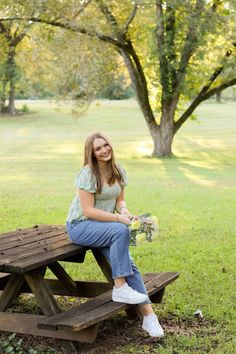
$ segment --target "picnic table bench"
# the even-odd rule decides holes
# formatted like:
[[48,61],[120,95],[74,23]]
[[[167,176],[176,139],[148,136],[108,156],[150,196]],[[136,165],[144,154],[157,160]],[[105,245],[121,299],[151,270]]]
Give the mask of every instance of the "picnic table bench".
[[[136,312],[137,306],[113,302],[110,298],[113,284],[109,265],[98,249],[92,249],[93,254],[108,282],[94,281],[85,281],[73,280],[64,268],[64,262],[70,262],[83,263],[88,248],[75,245],[69,240],[64,226],[52,225],[41,225],[6,233],[0,235],[0,331],[7,331],[24,334],[28,334],[55,338],[72,341],[91,342],[95,340],[99,323],[122,310],[126,310],[127,314],[132,315]],[[180,275],[176,272],[165,272],[161,273],[149,273],[144,275],[144,281],[152,302],[161,302],[166,286],[172,282]],[[18,297],[22,293],[33,293],[42,312],[42,315],[6,311]],[[92,299],[66,311],[61,311],[55,295],[72,296]],[[48,267],[58,279],[46,279],[45,274]]]

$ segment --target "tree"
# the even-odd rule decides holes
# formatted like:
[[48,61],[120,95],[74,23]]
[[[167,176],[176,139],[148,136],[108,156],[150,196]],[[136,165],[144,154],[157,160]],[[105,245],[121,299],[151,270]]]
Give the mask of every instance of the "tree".
[[129,73],[136,95],[139,104],[154,143],[153,156],[170,156],[172,152],[172,143],[175,135],[181,127],[190,117],[199,104],[227,88],[236,84],[236,75],[225,76],[221,79],[222,74],[231,64],[235,65],[235,50],[236,46],[235,31],[235,5],[232,1],[209,0],[169,0],[165,1],[159,0],[148,1],[88,0],[40,1],[40,5],[35,11],[35,4],[26,0],[23,7],[19,7],[12,17],[4,18],[8,20],[11,18],[42,23],[86,36],[112,46],[123,59]]
[[[16,63],[16,48],[21,42],[24,38],[32,25],[28,23],[23,26],[15,21],[4,22],[0,21],[0,34],[3,38],[5,46],[5,59],[3,62],[1,67],[2,79],[0,111],[1,112],[5,111],[11,114],[15,114],[15,89],[16,83],[19,79],[19,69]],[[6,108],[5,103],[7,97],[8,96],[8,106]],[[7,95],[7,87],[8,89],[8,95]]]

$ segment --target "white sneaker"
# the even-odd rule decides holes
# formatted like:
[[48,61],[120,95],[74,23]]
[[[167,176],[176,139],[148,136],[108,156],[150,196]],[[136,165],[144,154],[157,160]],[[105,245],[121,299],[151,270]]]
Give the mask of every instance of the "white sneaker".
[[149,333],[149,335],[153,337],[157,337],[161,338],[164,337],[164,333],[163,329],[160,324],[158,320],[158,318],[153,312],[152,314],[145,316],[143,316],[143,321],[142,328]]
[[138,292],[130,287],[129,287],[127,283],[125,283],[122,287],[118,287],[120,288],[113,287],[112,296],[112,300],[116,302],[120,302],[128,304],[139,304],[145,302],[147,299],[148,301],[148,296],[146,294],[142,294]]

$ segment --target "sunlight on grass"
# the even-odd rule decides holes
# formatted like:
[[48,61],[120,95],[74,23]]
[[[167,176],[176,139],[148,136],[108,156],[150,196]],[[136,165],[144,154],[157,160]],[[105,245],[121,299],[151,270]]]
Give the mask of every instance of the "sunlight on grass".
[[78,144],[64,143],[65,144],[61,144],[51,150],[50,152],[54,154],[78,154]]
[[[127,204],[134,213],[139,214],[150,212],[158,217],[160,226],[160,235],[156,242],[131,249],[131,253],[142,272],[159,271],[180,271],[181,277],[167,289],[163,304],[156,306],[161,319],[176,321],[193,321],[195,309],[200,308],[206,321],[219,328],[219,338],[212,334],[206,336],[203,328],[203,337],[174,335],[167,334],[165,342],[156,348],[156,352],[170,353],[174,352],[187,353],[196,341],[210,349],[214,343],[214,353],[224,353],[225,342],[231,348],[228,339],[235,335],[234,280],[235,269],[236,195],[236,137],[235,102],[219,105],[210,103],[201,105],[196,112],[199,120],[186,122],[174,139],[173,150],[174,157],[161,159],[151,158],[153,144],[143,117],[135,100],[114,102],[104,101],[93,104],[84,116],[78,117],[72,116],[69,104],[62,104],[58,109],[54,102],[37,101],[25,102],[35,113],[11,119],[0,118],[0,139],[1,143],[0,158],[0,233],[37,224],[64,224],[68,209],[75,192],[75,177],[82,164],[84,139],[93,131],[102,131],[111,138],[118,162],[124,166],[128,174],[129,183],[126,189]],[[67,264],[70,274],[81,279],[104,279],[92,256],[89,252],[84,264]]]
[[137,148],[136,146],[136,150],[137,152],[142,154],[143,155],[151,155],[152,153],[152,147],[150,143],[151,142],[143,141],[141,142],[139,142]]
[[11,181],[24,182],[28,180],[30,180],[31,177],[23,174],[19,174],[19,173],[15,175],[10,175],[4,174],[6,175],[0,175],[0,181],[9,181],[9,182]]
[[197,184],[199,184],[205,186],[211,187],[215,187],[217,183],[214,181],[205,180],[200,176],[197,175],[190,171],[186,168],[182,167],[179,167],[179,169],[184,175],[185,176],[192,181]]
[[17,129],[16,134],[17,136],[21,137],[25,137],[30,135],[31,134],[31,130],[26,128],[19,128],[21,129]]

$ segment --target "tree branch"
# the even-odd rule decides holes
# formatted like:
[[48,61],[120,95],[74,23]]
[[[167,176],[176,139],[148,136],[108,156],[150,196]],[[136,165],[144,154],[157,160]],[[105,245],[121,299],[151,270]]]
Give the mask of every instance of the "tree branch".
[[15,37],[11,39],[11,46],[16,47],[22,40],[25,36],[26,36],[27,32],[22,32],[16,36]]
[[72,16],[76,18],[77,17],[80,15],[91,2],[93,0],[88,0],[83,6],[79,8],[79,10]]
[[212,7],[211,6],[212,11],[216,12],[218,7],[222,2],[221,0],[213,0]]
[[134,19],[136,15],[138,9],[139,3],[140,5],[140,0],[136,0],[135,4],[130,14],[124,27],[124,29],[123,34],[125,35],[128,31],[128,29],[130,25]]
[[13,18],[4,18],[0,19],[0,21],[9,21],[13,20],[26,21],[30,21],[38,23],[41,23],[68,30],[72,31],[72,32],[84,34],[88,35],[90,37],[96,38],[102,41],[112,44],[117,47],[122,48],[126,45],[117,39],[110,36],[101,34],[97,32],[92,32],[82,27],[76,26],[74,24],[70,24],[69,22],[64,23],[57,21],[49,20],[33,17],[27,18],[15,17]]
[[184,80],[186,73],[186,69],[190,59],[192,56],[198,45],[197,30],[199,24],[199,20],[204,9],[204,3],[206,3],[202,0],[197,0],[195,6],[194,10],[194,14],[191,18],[187,35],[186,36],[185,43],[183,48],[181,57],[179,67],[177,74],[177,80],[176,84],[174,88],[176,98],[177,96],[178,98],[180,88]]
[[206,93],[205,93],[203,97],[203,101],[207,100],[208,99],[217,93],[221,92],[227,88],[235,85],[236,83],[236,78],[235,78],[231,79],[231,80],[221,84],[222,85],[219,85],[212,89]]
[[169,71],[168,69],[169,75],[169,84],[171,93],[173,93],[174,87],[175,87],[177,82],[176,61],[175,40],[175,24],[176,20],[175,15],[175,11],[173,7],[175,5],[169,6],[171,5],[167,4],[166,11],[166,42],[168,57]]
[[107,21],[110,25],[115,34],[119,39],[122,38],[122,33],[120,29],[117,21],[115,17],[108,7],[104,4],[103,0],[96,0],[96,1],[98,4],[102,13],[103,13]]
[[227,88],[232,86],[236,85],[236,78],[234,78],[229,81],[217,86],[211,90],[202,95],[198,95],[194,100],[189,107],[178,120],[178,121],[175,122],[174,129],[174,135],[178,130],[183,124],[190,116],[199,104],[204,101],[208,99],[217,93],[221,92]]
[[[213,73],[208,80],[207,84],[203,86],[202,90],[200,91],[199,95],[204,95],[209,89],[219,75],[220,75],[224,68],[224,65],[220,65]],[[225,60],[231,56],[232,52],[232,50],[231,49],[226,52],[226,53],[223,60]],[[236,47],[236,43],[231,44],[235,47]]]
[[141,109],[143,113],[148,126],[151,133],[151,126],[155,129],[158,128],[158,124],[156,122],[150,105],[147,87],[147,83],[138,57],[132,46],[129,51],[122,49],[120,52],[125,62],[130,75],[131,80],[136,92],[137,100]]
[[10,30],[9,27],[5,27],[0,19],[0,34],[3,34],[5,38],[8,42],[11,40]]
[[162,99],[161,97],[162,104],[163,109],[170,95],[168,83],[168,65],[165,53],[166,52],[166,48],[164,31],[164,24],[163,11],[162,2],[161,0],[157,0],[156,2],[157,26],[156,33],[158,46],[159,64],[161,77],[162,93]]
[[0,21],[0,33],[2,33],[2,34],[7,32],[7,31],[3,24],[1,20]]

